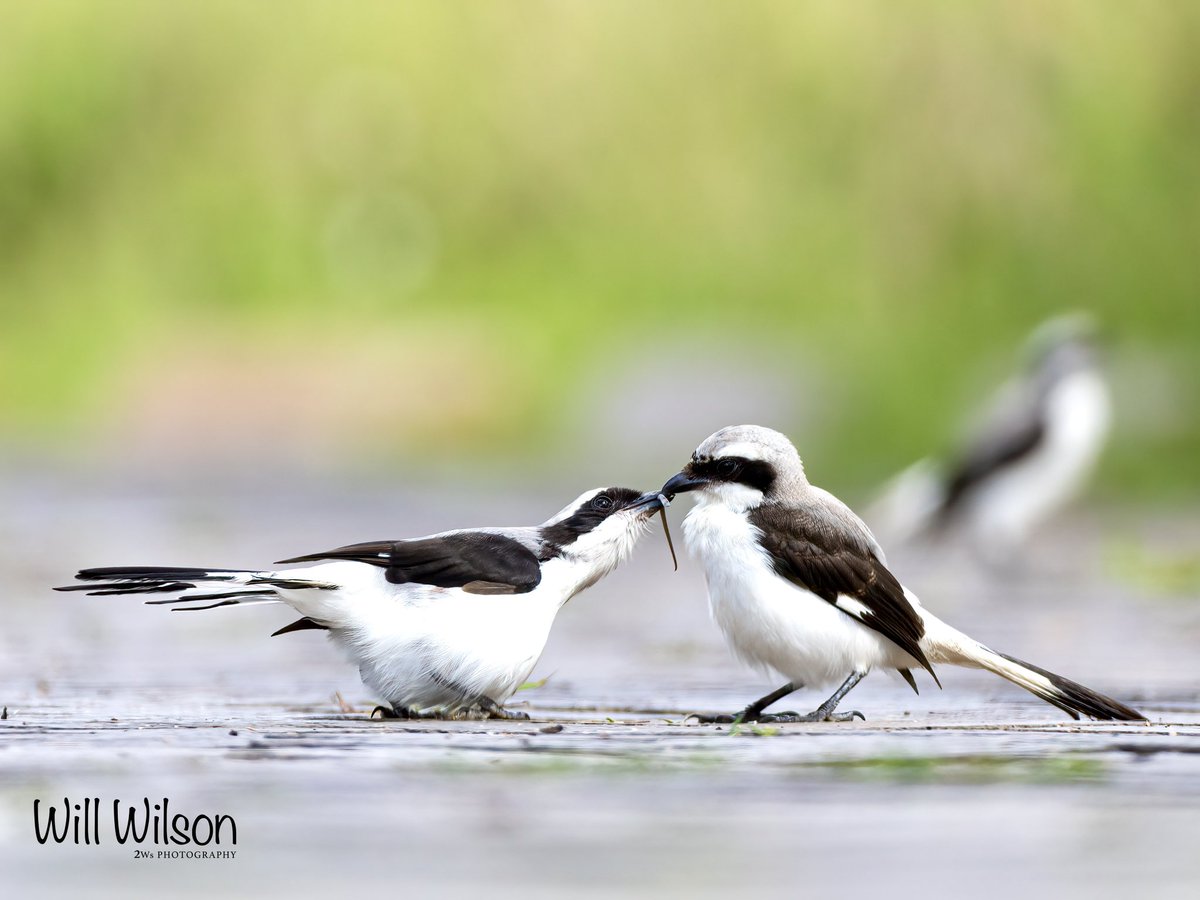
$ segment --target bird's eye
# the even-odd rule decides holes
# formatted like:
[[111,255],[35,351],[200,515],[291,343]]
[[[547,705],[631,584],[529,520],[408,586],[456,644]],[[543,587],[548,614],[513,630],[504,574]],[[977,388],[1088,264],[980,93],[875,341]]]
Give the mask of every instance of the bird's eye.
[[737,473],[740,468],[740,464],[735,459],[723,459],[718,464],[716,468],[717,474],[722,477],[731,477]]
[[613,507],[614,501],[608,495],[602,494],[597,496],[592,500],[591,504],[594,509],[601,511],[608,511]]

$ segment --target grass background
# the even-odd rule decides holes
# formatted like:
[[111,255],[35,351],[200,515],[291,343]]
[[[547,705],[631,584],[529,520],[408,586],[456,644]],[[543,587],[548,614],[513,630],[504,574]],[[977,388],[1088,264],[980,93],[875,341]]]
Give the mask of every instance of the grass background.
[[[54,2],[0,6],[0,440],[11,452],[78,458],[156,455],[204,460],[229,446],[370,465],[399,460],[539,467],[567,457],[566,421],[589,417],[594,386],[648,362],[683,392],[713,358],[720,373],[762,368],[757,385],[788,382],[775,425],[803,432],[802,453],[819,456],[825,484],[867,484],[952,441],[960,415],[1013,367],[1019,342],[1043,318],[1066,309],[1091,309],[1109,329],[1120,426],[1099,489],[1111,497],[1193,502],[1200,493],[1200,7],[1185,4],[1057,3],[509,3],[503,4]],[[668,451],[682,459],[706,429]],[[600,405],[616,429],[622,405]]]

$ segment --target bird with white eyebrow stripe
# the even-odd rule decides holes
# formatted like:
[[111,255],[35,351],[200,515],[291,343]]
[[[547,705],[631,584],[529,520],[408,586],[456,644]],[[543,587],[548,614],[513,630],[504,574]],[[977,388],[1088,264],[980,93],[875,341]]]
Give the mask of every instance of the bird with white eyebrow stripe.
[[298,568],[267,571],[166,567],[85,568],[75,576],[84,583],[56,589],[101,594],[173,594],[167,599],[146,602],[170,604],[177,612],[259,603],[284,603],[302,616],[273,634],[321,628],[358,664],[363,681],[389,705],[377,708],[387,718],[436,717],[476,712],[490,718],[529,718],[502,707],[529,675],[540,656],[557,612],[566,602],[604,577],[630,554],[651,517],[663,508],[664,497],[616,487],[588,491],[540,526],[462,529],[415,539],[361,543],[285,560],[281,563],[308,563]]
[[[781,673],[789,681],[735,715],[700,716],[701,721],[845,721],[863,714],[834,712],[841,699],[874,668],[894,669],[916,690],[914,669],[924,669],[941,687],[933,666],[943,664],[985,669],[1003,677],[1078,719],[1081,714],[1097,719],[1140,721],[1146,717],[1133,709],[1066,678],[992,650],[939,620],[887,569],[883,552],[864,523],[836,497],[809,483],[797,451],[784,434],[760,426],[746,425],[722,428],[701,443],[684,469],[661,488],[665,495],[694,491],[698,502],[683,522],[687,547],[704,565],[712,614],[734,653],[749,664]],[[836,691],[812,713],[764,714],[767,707],[802,687],[819,687],[840,682]]]

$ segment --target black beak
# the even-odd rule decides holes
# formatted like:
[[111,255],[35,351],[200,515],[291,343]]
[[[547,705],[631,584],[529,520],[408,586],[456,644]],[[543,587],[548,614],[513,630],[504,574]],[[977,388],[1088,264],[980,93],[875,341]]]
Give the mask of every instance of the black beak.
[[646,510],[650,512],[656,512],[666,507],[669,503],[669,498],[658,492],[648,492],[643,494],[631,503],[627,508],[631,510]]
[[685,472],[679,472],[663,485],[661,492],[671,498],[676,494],[691,491],[703,486],[709,482],[705,479],[692,477]]

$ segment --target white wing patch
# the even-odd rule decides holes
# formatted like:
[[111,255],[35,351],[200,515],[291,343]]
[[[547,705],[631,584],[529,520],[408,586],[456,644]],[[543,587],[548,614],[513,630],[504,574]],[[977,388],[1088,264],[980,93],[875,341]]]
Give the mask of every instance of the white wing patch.
[[868,606],[856,599],[847,595],[842,594],[837,596],[834,604],[841,610],[860,620],[864,619],[867,615],[873,615],[872,610]]

